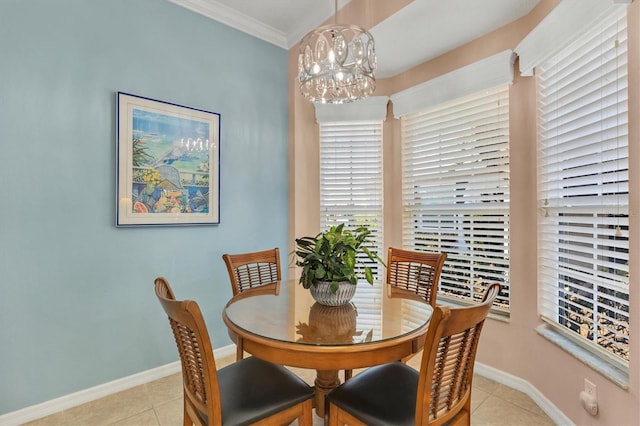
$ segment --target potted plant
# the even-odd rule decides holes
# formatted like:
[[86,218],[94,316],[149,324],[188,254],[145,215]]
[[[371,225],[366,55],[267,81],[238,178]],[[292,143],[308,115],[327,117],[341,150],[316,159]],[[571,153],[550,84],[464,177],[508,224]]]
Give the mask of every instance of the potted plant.
[[[336,294],[342,283],[349,283],[345,290],[353,295],[359,278],[365,278],[369,284],[373,284],[373,274],[370,266],[366,266],[362,261],[363,256],[384,266],[383,260],[376,253],[369,250],[365,245],[372,231],[365,227],[359,227],[353,231],[345,228],[343,223],[320,233],[314,237],[302,237],[295,240],[296,246],[296,265],[302,268],[300,282],[304,288],[309,289],[319,303],[324,303],[316,297],[319,285],[327,286],[331,294]],[[338,301],[331,304],[336,306],[346,303],[350,300],[350,296],[347,301]],[[356,270],[358,266],[363,266],[360,272]]]

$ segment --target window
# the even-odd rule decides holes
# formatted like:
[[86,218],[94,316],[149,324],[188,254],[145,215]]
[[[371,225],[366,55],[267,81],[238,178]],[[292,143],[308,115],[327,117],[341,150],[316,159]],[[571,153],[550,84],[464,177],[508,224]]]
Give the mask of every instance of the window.
[[[383,251],[382,142],[382,120],[360,121],[320,122],[320,184],[321,230],[344,222],[346,227],[353,229],[360,226],[367,226],[372,232],[369,249],[377,252],[381,258],[385,258]],[[365,304],[374,299],[371,292],[380,292],[380,283],[384,276],[384,271],[378,263],[371,265],[377,278],[372,289],[364,280],[359,286],[354,300],[358,300]]]
[[598,353],[627,366],[629,358],[628,223],[627,52],[625,8],[619,8],[583,31],[575,41],[536,68],[539,103],[538,195],[540,204],[538,252],[540,304],[541,316],[566,335]]
[[507,309],[509,304],[509,118],[508,85],[504,84],[495,88],[481,91],[436,105],[422,111],[403,116],[401,122],[402,136],[403,246],[409,249],[446,252],[448,257],[443,270],[439,290],[441,294],[465,300],[479,299],[489,282],[500,282],[504,288],[496,305]]

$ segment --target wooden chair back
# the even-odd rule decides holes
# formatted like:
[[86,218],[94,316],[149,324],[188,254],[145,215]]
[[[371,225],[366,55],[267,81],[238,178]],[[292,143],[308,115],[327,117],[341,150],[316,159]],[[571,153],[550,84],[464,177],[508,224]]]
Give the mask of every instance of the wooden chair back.
[[250,291],[258,290],[262,293],[266,293],[274,291],[276,283],[281,280],[280,257],[278,248],[268,250],[238,254],[225,254],[222,256],[227,268],[234,297],[242,293]]
[[386,281],[388,285],[388,289],[391,295],[410,296],[416,296],[430,304],[433,308],[436,306],[436,296],[441,272],[445,261],[447,257],[447,253],[437,253],[414,251],[395,248],[390,247],[388,251]]
[[501,285],[496,283],[489,286],[481,304],[462,308],[436,307],[428,329],[421,365],[418,387],[416,411],[416,424],[440,425],[450,422],[449,424],[470,424],[470,399],[475,358],[482,327],[493,303],[501,290]]
[[313,424],[312,402],[314,394],[313,389],[305,382],[283,366],[264,361],[256,357],[251,357],[224,367],[220,372],[217,372],[213,351],[205,323],[197,303],[189,300],[177,301],[171,288],[166,279],[160,277],[155,280],[155,289],[156,295],[167,315],[177,344],[181,362],[184,393],[184,425],[198,425],[247,424],[258,426],[281,424],[291,424],[296,418],[300,426],[309,426]]
[[196,425],[206,425],[205,421],[199,413],[203,413],[211,424],[222,424],[218,376],[214,356],[207,328],[198,305],[194,300],[176,301],[173,291],[166,279],[160,277],[155,280],[155,292],[158,299],[168,317],[174,335],[181,361],[184,392],[184,406],[185,424],[190,424],[187,419],[191,420]]

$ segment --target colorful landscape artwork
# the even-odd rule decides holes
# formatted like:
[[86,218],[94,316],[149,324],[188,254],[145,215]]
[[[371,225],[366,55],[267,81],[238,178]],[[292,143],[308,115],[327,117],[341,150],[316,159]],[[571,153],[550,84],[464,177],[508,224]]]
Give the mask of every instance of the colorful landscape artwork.
[[[130,201],[125,216],[135,221],[138,219],[164,222],[156,224],[173,224],[179,216],[179,224],[191,223],[189,217],[210,216],[213,210],[217,210],[217,195],[212,197],[211,190],[217,191],[219,116],[215,115],[214,121],[208,116],[193,115],[188,108],[188,114],[173,109],[184,108],[169,103],[170,108],[151,108],[148,102],[158,102],[142,98],[145,102],[140,104],[135,97],[125,116],[128,125],[126,130],[119,129],[119,135],[128,138],[128,144],[119,141],[119,150],[125,149],[129,151],[124,155],[119,154],[119,158],[126,160],[130,168],[124,175],[130,177],[128,187],[124,188],[127,194],[126,201]],[[119,114],[121,118],[123,113],[120,109]],[[217,185],[212,188],[213,180]]]

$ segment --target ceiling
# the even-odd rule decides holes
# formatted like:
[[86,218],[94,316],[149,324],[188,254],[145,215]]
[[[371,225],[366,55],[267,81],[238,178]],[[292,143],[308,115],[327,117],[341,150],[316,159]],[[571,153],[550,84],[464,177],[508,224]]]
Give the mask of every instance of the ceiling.
[[[377,74],[379,78],[390,77],[486,34],[529,13],[540,0],[414,0],[409,5],[369,30],[375,39],[378,67]],[[334,1],[330,0],[168,0],[176,4],[286,49],[295,46],[304,35],[334,15]],[[338,7],[342,8],[350,0],[338,0]]]

